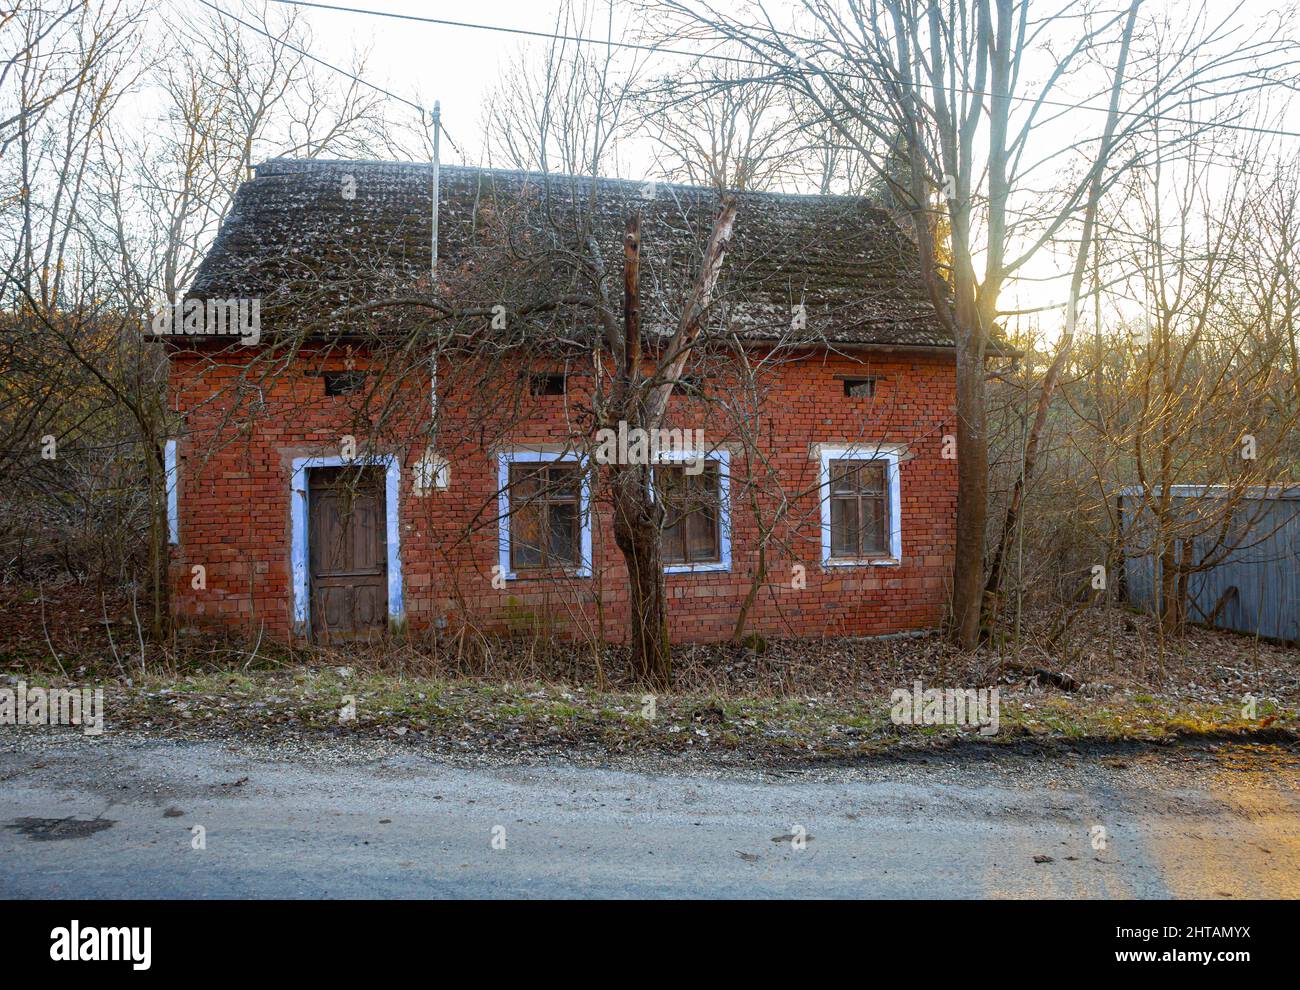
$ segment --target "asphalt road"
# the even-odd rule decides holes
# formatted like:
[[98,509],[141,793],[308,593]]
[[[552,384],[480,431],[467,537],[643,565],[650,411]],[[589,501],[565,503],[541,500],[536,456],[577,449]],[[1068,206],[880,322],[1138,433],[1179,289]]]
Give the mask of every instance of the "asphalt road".
[[455,766],[412,750],[339,744],[269,749],[223,743],[17,736],[0,734],[0,896],[12,898],[697,897],[997,898],[1300,897],[1300,776],[1294,756],[1230,750],[1124,757],[936,757],[920,762],[781,773],[702,768],[644,772],[551,764]]

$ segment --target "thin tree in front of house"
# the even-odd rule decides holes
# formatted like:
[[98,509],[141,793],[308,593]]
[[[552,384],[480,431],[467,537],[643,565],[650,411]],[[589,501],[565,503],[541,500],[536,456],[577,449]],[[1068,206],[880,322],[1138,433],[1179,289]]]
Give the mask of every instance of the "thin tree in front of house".
[[[622,326],[606,340],[615,364],[615,382],[599,418],[604,428],[617,430],[620,424],[649,433],[661,429],[670,398],[695,352],[729,247],[736,216],[736,200],[726,196],[722,201],[707,242],[697,276],[684,301],[673,336],[647,363],[642,340],[640,293],[640,220],[635,214],[628,219],[624,245],[624,296]],[[614,537],[629,570],[629,623],[633,668],[649,686],[666,687],[671,683],[671,658],[660,537],[664,521],[663,503],[654,497],[654,465],[647,463],[610,465],[606,470],[614,513]],[[618,324],[608,320],[606,329],[613,330]]]

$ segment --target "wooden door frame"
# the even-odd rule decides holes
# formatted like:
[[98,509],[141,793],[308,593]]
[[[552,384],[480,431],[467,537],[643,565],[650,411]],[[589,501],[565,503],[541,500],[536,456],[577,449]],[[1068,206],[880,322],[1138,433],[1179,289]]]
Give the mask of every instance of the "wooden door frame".
[[403,589],[400,556],[399,496],[400,492],[400,465],[396,455],[368,455],[349,460],[338,456],[301,457],[293,459],[290,489],[291,511],[291,539],[290,543],[293,621],[296,632],[305,638],[311,638],[309,541],[309,483],[308,472],[313,469],[364,466],[376,466],[385,468],[386,551],[388,615],[390,628],[399,627],[404,621]]

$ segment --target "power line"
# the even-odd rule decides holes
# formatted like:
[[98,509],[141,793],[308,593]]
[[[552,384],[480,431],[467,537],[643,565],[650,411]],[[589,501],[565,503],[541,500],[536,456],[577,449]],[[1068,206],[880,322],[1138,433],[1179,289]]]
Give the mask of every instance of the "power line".
[[[351,72],[316,56],[274,35],[262,28],[241,18],[237,15],[225,10],[206,0],[199,0],[199,2],[216,12],[223,15],[310,60],[327,68],[347,76],[356,82],[418,111],[421,116],[422,123],[426,123],[430,115],[422,106],[358,76]],[[458,155],[460,150],[443,125],[441,131]]]
[[[444,26],[609,47],[628,49],[754,66],[764,66],[763,62],[753,59],[708,52],[696,52],[641,43],[594,38],[584,36],[405,14],[362,8],[330,5],[302,0],[269,0],[274,3],[297,7],[358,14]],[[1110,113],[1110,108],[1028,96],[1009,94],[1002,98],[1014,102],[1025,102],[1074,110]],[[1115,110],[1119,116],[1197,126],[1204,125],[1203,121],[1133,110]],[[1220,123],[1213,126],[1232,130],[1274,136],[1300,138],[1300,132],[1275,129],[1243,124]],[[992,98],[992,93],[963,87],[945,87],[967,95]],[[843,72],[836,72],[829,75],[850,76]]]
[[708,58],[736,63],[754,65],[762,64],[755,60],[712,53],[701,53],[646,44],[608,39],[591,38],[585,36],[427,17],[360,8],[329,5],[301,0],[270,0],[286,5],[340,12],[355,13],[453,27],[525,36],[550,40],[572,41],[578,43],[630,49],[665,54],[672,54],[695,58]]

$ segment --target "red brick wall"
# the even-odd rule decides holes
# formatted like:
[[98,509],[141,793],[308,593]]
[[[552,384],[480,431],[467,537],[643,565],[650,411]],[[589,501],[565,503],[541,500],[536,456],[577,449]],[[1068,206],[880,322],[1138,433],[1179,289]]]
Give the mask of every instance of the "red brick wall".
[[[954,432],[954,361],[941,355],[875,354],[858,358],[816,355],[783,364],[763,397],[759,440],[784,491],[799,498],[774,538],[767,578],[750,614],[747,630],[780,636],[871,635],[936,627],[941,618],[954,548],[956,461],[942,458],[943,436]],[[290,464],[297,457],[337,455],[342,435],[356,435],[364,452],[372,418],[358,396],[326,397],[319,370],[366,367],[366,359],[307,354],[286,370],[259,369],[240,356],[176,352],[171,357],[170,401],[186,420],[179,446],[179,545],[172,548],[173,609],[182,627],[229,627],[282,639],[292,634]],[[484,445],[563,444],[580,426],[582,381],[571,378],[570,397],[527,396],[497,423],[504,439],[467,412],[475,400],[457,398],[457,387],[482,404],[509,405],[508,397],[484,397],[469,376],[442,375],[439,450],[451,459],[451,488],[420,497],[413,494],[413,466],[426,449],[430,400],[428,376],[410,374],[392,385],[395,407],[377,447],[398,453],[403,472],[399,512],[405,615],[410,628],[470,622],[483,629],[519,630],[543,620],[572,633],[623,640],[627,605],[625,571],[612,535],[608,508],[598,496],[593,510],[593,577],[513,580],[501,591],[491,585],[497,555],[497,464]],[[847,445],[866,441],[908,445],[908,457],[900,466],[902,561],[898,566],[822,567],[814,444]],[[715,409],[674,398],[667,426],[704,429],[706,442],[731,448],[731,572],[668,575],[671,634],[677,643],[728,638],[757,566],[757,528],[744,491],[748,464],[734,433]],[[839,375],[879,377],[876,398],[846,398]],[[206,570],[204,590],[190,587],[196,563]],[[805,566],[806,588],[793,587],[794,564]]]

